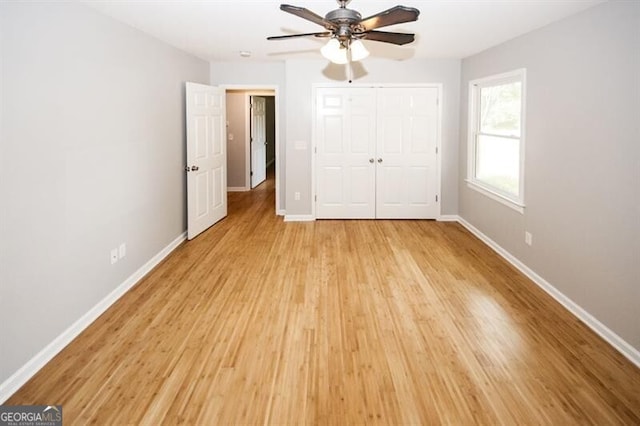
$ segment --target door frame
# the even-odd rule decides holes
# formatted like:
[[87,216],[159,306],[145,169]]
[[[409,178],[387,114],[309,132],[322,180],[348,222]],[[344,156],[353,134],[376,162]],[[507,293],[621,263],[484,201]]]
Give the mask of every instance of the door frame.
[[278,85],[244,85],[222,84],[218,86],[226,91],[240,91],[245,92],[245,123],[246,135],[245,166],[246,172],[245,181],[250,189],[250,144],[249,140],[250,136],[250,119],[249,108],[250,96],[273,96],[275,107],[275,165],[276,169],[275,178],[275,213],[280,216],[284,216],[285,212],[284,208],[281,208],[280,199],[281,198],[280,191],[281,174],[284,172],[281,166],[281,158],[284,154],[281,152],[280,135],[280,117],[281,113],[280,98],[280,90]]
[[438,116],[436,126],[437,130],[436,143],[437,150],[436,165],[436,187],[437,195],[439,200],[437,209],[438,211],[437,218],[442,217],[441,210],[442,200],[441,187],[442,165],[442,105],[443,83],[427,83],[405,84],[383,83],[358,84],[348,83],[339,84],[331,83],[314,83],[312,86],[312,147],[312,152],[313,158],[311,162],[312,183],[312,217],[317,220],[316,199],[318,190],[317,185],[317,164],[318,159],[317,152],[318,143],[317,136],[316,120],[317,112],[317,95],[318,89],[323,88],[348,89],[349,88],[369,88],[373,89],[384,88],[435,88],[438,92],[437,112]]

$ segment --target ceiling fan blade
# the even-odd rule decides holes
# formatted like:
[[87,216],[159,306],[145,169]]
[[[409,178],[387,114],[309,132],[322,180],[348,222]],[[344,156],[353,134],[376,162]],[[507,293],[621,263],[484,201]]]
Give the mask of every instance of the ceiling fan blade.
[[332,35],[332,33],[330,32],[318,32],[314,33],[306,33],[296,34],[277,36],[273,36],[267,37],[267,40],[273,40],[286,39],[298,37],[312,36],[319,37],[328,37]]
[[413,42],[415,39],[414,34],[406,33],[387,32],[381,31],[368,31],[359,36],[359,37],[367,40],[390,43],[392,44],[401,45],[407,44]]
[[378,28],[401,23],[416,21],[419,15],[419,10],[411,7],[401,6],[396,6],[389,9],[361,20],[359,23],[364,29],[364,31],[369,31]]
[[334,24],[324,19],[324,18],[305,8],[290,5],[286,4],[281,4],[280,8],[281,10],[292,14],[315,23],[322,26],[327,29],[335,29],[336,27]]

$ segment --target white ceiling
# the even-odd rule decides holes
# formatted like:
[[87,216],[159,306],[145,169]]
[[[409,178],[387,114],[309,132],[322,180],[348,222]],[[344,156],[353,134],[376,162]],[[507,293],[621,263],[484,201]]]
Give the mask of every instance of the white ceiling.
[[[321,27],[310,22],[279,10],[280,0],[182,0],[94,1],[85,2],[91,7],[152,35],[165,42],[204,59],[217,61],[240,60],[275,60],[320,58],[319,49],[327,40],[310,37],[268,42],[266,36],[323,31]],[[415,43],[400,47],[384,43],[364,41],[374,57],[396,59],[423,58],[463,58],[598,4],[601,0],[392,0],[353,0],[348,7],[359,11],[364,18],[399,4],[418,8],[421,12],[417,22],[385,27],[380,30],[416,33]],[[286,3],[307,8],[321,16],[338,7],[336,0],[285,0]],[[240,58],[239,51],[252,51],[251,59]]]

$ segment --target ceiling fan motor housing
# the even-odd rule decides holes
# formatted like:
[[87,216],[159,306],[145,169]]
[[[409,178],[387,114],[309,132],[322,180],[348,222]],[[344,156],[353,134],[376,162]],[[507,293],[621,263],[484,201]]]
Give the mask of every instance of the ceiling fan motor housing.
[[354,10],[344,8],[340,8],[329,12],[325,17],[325,20],[335,24],[336,25],[335,32],[335,36],[341,41],[345,41],[350,39],[355,29],[356,33],[358,29],[353,26],[362,20],[362,18],[360,13]]
[[279,8],[286,12],[307,20],[324,27],[325,31],[301,34],[297,34],[267,37],[268,40],[285,39],[296,37],[305,37],[312,36],[337,40],[342,48],[349,48],[351,44],[360,39],[402,45],[415,41],[414,34],[381,31],[377,29],[387,26],[416,21],[420,12],[415,8],[398,5],[363,19],[360,13],[345,7],[351,0],[337,0],[340,8],[329,12],[324,18],[305,8],[282,3]]
[[351,9],[341,8],[328,12],[325,18],[328,21],[340,24],[350,24],[355,23],[360,21],[362,17],[360,13]]

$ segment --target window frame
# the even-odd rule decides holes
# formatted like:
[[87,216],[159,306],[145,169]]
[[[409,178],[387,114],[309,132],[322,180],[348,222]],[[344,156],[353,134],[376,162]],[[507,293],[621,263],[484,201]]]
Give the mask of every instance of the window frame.
[[[468,142],[467,186],[472,189],[519,212],[524,214],[524,180],[526,120],[526,69],[522,68],[507,72],[469,81]],[[476,172],[478,141],[478,136],[480,132],[480,89],[515,82],[521,82],[521,97],[519,151],[519,195],[515,196],[476,178]],[[510,139],[518,139],[511,136],[505,136]]]

